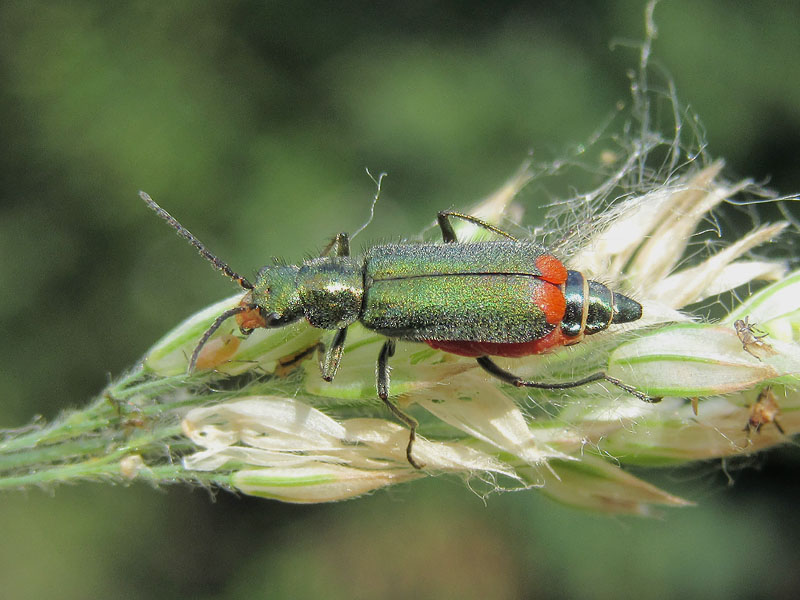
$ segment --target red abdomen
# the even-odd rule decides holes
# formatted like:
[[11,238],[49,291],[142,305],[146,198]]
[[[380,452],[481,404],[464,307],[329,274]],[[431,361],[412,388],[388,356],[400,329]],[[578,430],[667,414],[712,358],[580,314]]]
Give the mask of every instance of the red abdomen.
[[462,356],[475,358],[482,356],[498,356],[516,358],[531,355],[545,353],[562,346],[576,343],[580,338],[569,337],[564,335],[559,326],[551,332],[540,339],[519,343],[509,343],[466,341],[448,341],[426,340],[425,343],[436,349]]

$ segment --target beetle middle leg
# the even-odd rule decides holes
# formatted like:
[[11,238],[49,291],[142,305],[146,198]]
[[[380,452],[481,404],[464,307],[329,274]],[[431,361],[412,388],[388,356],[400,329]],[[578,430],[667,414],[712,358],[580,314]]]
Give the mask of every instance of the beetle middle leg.
[[447,243],[454,243],[458,241],[455,231],[449,218],[454,217],[472,223],[499,235],[506,237],[513,241],[517,241],[517,238],[498,228],[476,217],[469,215],[453,211],[440,211],[437,216],[437,221],[439,226],[442,231],[443,241]]
[[379,354],[376,374],[378,395],[394,416],[408,427],[410,431],[408,444],[406,450],[407,461],[416,469],[422,469],[425,465],[416,461],[412,455],[412,447],[416,437],[416,431],[418,423],[415,419],[403,412],[389,400],[389,385],[390,379],[388,363],[388,358],[394,355],[396,346],[394,340],[389,339],[384,344]]
[[318,345],[319,364],[322,377],[325,381],[330,382],[333,380],[338,369],[343,355],[343,348],[346,337],[347,328],[343,328],[338,330],[334,336],[331,346],[326,353],[325,346],[321,341]]
[[486,371],[498,379],[517,387],[527,387],[543,389],[567,389],[582,386],[597,381],[604,380],[635,396],[644,402],[653,403],[660,402],[662,398],[647,395],[632,386],[626,384],[615,378],[611,377],[600,371],[578,380],[569,382],[543,383],[525,380],[501,368],[487,356],[476,358],[479,365]]

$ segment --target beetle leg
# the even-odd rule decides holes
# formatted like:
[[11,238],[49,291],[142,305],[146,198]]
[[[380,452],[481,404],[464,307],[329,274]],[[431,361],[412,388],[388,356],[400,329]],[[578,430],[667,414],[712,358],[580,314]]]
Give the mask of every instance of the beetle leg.
[[416,429],[418,425],[417,421],[403,412],[389,400],[389,387],[390,379],[388,362],[388,358],[394,355],[396,345],[394,340],[388,339],[383,346],[379,354],[376,374],[378,395],[394,416],[408,427],[410,431],[408,444],[406,450],[407,461],[416,469],[424,468],[424,464],[416,461],[412,455],[412,447],[416,437]]
[[320,253],[320,257],[324,257],[334,250],[335,256],[342,257],[346,257],[350,256],[349,241],[349,235],[343,232],[336,235]]
[[529,387],[543,389],[565,389],[577,387],[598,381],[604,380],[620,388],[645,402],[654,403],[660,402],[662,398],[647,395],[633,387],[605,374],[601,371],[575,381],[554,383],[541,383],[524,380],[517,376],[501,368],[487,356],[483,356],[476,359],[479,365],[490,374],[505,382],[518,387]]
[[450,217],[458,218],[479,226],[492,232],[510,239],[517,242],[516,238],[504,231],[476,217],[469,215],[453,211],[440,211],[437,216],[437,221],[442,231],[443,241],[447,243],[454,243],[458,241],[455,231],[449,220]]
[[333,380],[339,367],[343,353],[343,348],[347,332],[347,328],[341,328],[336,333],[333,339],[331,346],[326,353],[324,344],[321,341],[318,346],[319,360],[320,369],[323,379],[329,383]]

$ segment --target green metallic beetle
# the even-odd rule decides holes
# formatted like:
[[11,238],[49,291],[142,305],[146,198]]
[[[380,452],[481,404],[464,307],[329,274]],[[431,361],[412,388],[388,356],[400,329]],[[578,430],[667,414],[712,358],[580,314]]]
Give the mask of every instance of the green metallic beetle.
[[[437,214],[444,243],[376,245],[359,258],[350,256],[348,235],[340,232],[317,258],[304,261],[303,265],[278,265],[261,268],[253,285],[206,249],[204,245],[142,191],[140,197],[217,268],[247,291],[238,306],[222,313],[201,337],[190,359],[189,370],[193,372],[201,349],[224,321],[234,316],[244,335],[260,327],[280,327],[304,318],[314,327],[336,331],[330,348],[319,345],[321,377],[332,382],[341,361],[348,326],[356,322],[387,337],[377,361],[377,393],[392,413],[411,430],[405,454],[412,467],[423,467],[411,456],[418,423],[390,401],[388,359],[395,353],[395,340],[423,341],[434,348],[475,359],[489,374],[517,387],[566,389],[604,380],[647,402],[660,401],[601,372],[571,382],[545,383],[524,380],[499,367],[489,356],[517,357],[543,353],[580,342],[584,337],[604,330],[613,325],[641,319],[642,307],[636,301],[568,269],[541,245],[518,240],[509,234],[473,216],[450,211]],[[449,218],[463,219],[502,236],[505,240],[459,243]]]

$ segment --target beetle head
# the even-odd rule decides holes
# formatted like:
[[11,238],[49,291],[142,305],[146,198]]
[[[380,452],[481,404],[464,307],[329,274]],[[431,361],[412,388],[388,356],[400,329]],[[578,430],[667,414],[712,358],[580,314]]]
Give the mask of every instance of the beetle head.
[[296,281],[299,270],[299,267],[291,265],[277,265],[262,268],[258,273],[252,293],[251,303],[257,308],[264,320],[264,327],[279,327],[295,321],[303,315],[303,309]]

